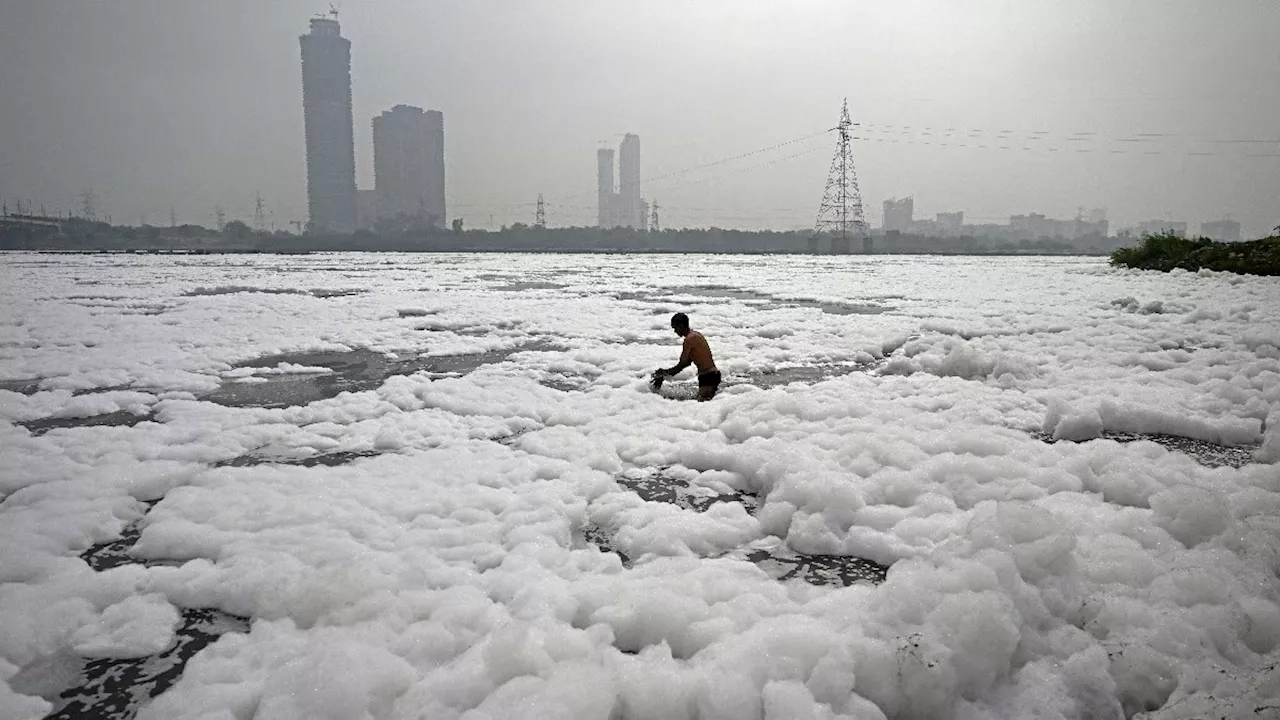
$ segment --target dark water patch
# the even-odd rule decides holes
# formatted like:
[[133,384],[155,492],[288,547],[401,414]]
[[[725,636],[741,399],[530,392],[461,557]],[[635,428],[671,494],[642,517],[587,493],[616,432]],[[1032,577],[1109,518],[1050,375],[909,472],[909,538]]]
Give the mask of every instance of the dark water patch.
[[332,298],[348,297],[366,293],[367,291],[363,289],[313,289],[308,292],[314,297],[323,299]]
[[[1133,442],[1145,440],[1154,442],[1168,449],[1186,454],[1202,465],[1210,468],[1229,467],[1238,469],[1254,462],[1253,455],[1258,446],[1227,446],[1196,439],[1164,434],[1146,434],[1108,431],[1103,433],[1101,438],[1127,444]],[[1047,443],[1064,442],[1074,442],[1053,439],[1052,434],[1038,431],[1030,433],[1033,437]]]
[[668,288],[661,291],[645,293],[620,293],[616,295],[620,299],[647,300],[660,299],[664,302],[670,302],[671,295],[689,295],[708,298],[737,300],[753,304],[757,309],[770,310],[800,307],[817,309],[826,314],[843,315],[867,315],[880,314],[896,309],[894,306],[882,304],[822,301],[807,299],[786,298],[767,293],[726,286],[688,286]]
[[[127,525],[122,529],[120,539],[94,545],[79,556],[95,571],[102,571],[128,564],[140,564],[139,560],[129,555],[129,551],[135,546],[140,537],[142,518]],[[159,500],[145,502],[148,513]]]
[[[781,546],[768,549],[759,548],[731,551],[723,557],[739,558],[756,564],[772,577],[783,582],[797,578],[817,586],[844,587],[860,582],[878,584],[884,581],[888,568],[872,561],[852,556],[797,553]],[[693,512],[705,512],[718,502],[740,503],[748,513],[754,516],[762,502],[759,496],[745,491],[725,491],[699,485],[670,475],[665,467],[648,472],[615,477],[617,482],[648,501],[668,503]],[[590,531],[584,530],[584,538],[607,552],[615,552],[623,558],[624,566],[630,566],[632,560],[612,546],[613,535],[607,530],[592,525]]]
[[524,336],[523,333],[515,332],[512,324],[503,324],[488,326],[464,326],[454,325],[441,321],[429,320],[412,326],[414,330],[425,332],[448,332],[461,337],[488,337],[495,336],[499,337]]
[[388,377],[425,372],[448,376],[462,376],[482,366],[503,362],[518,352],[548,350],[557,347],[545,341],[536,341],[508,349],[466,354],[403,358],[389,358],[381,353],[365,349],[340,352],[314,352],[273,355],[242,363],[236,367],[275,367],[282,363],[328,368],[330,373],[286,374],[265,377],[265,381],[249,382],[224,381],[218,389],[204,396],[206,400],[231,407],[283,407],[296,406],[334,397],[343,392],[361,392],[379,388]]
[[20,379],[0,381],[0,390],[5,390],[25,395],[33,395],[40,391],[39,387],[41,380],[37,378],[32,379]]
[[633,566],[633,559],[624,552],[614,547],[614,533],[595,524],[588,523],[581,527],[579,533],[583,542],[593,545],[603,552],[619,555],[623,567],[629,568]]
[[186,297],[212,296],[241,293],[272,294],[288,294],[297,295],[308,294],[305,290],[285,288],[269,288],[246,286],[218,286],[214,287],[198,287],[182,294]]
[[72,390],[72,396],[75,397],[86,395],[111,392],[135,390],[137,388],[127,385],[114,385]]
[[869,315],[885,313],[895,308],[887,306],[859,304],[826,303],[810,301],[788,301],[787,305],[779,305],[783,307],[789,305],[803,307],[811,307],[816,308],[827,314],[842,315]]
[[513,446],[520,438],[528,433],[541,428],[533,427],[529,427],[511,433],[506,435],[488,438],[491,440],[506,446]]
[[133,305],[120,308],[117,314],[124,315],[156,316],[162,314],[168,310],[170,306],[162,305]]
[[330,298],[343,297],[365,293],[365,289],[337,288],[322,288],[308,289],[286,288],[271,288],[252,286],[224,285],[226,286],[198,287],[182,294],[187,297],[210,296],[244,293],[295,295],[309,295],[319,298]]
[[666,302],[657,300],[657,293],[654,291],[615,291],[608,294],[618,300],[648,302]]
[[[52,711],[45,720],[132,720],[145,704],[171,687],[181,676],[188,661],[197,653],[226,633],[246,633],[249,629],[250,619],[210,609],[182,609],[174,646],[160,654],[134,659],[104,659],[83,661],[76,685],[58,695]],[[15,675],[15,688],[22,685],[21,678]]]
[[755,564],[772,577],[783,582],[797,578],[816,586],[846,587],[860,582],[878,584],[885,580],[888,568],[872,561],[852,556],[829,555],[821,554],[814,555],[802,554],[779,549],[775,550],[754,550],[746,553],[745,558]]
[[724,492],[670,476],[661,471],[636,477],[620,476],[615,479],[619,484],[631,490],[647,501],[662,502],[697,512],[705,512],[718,502],[735,502],[743,505],[748,514],[754,515],[759,505],[759,498],[753,494],[739,491]]
[[116,427],[131,427],[152,418],[151,414],[138,415],[126,410],[86,417],[64,418],[51,417],[34,420],[17,422],[16,424],[26,428],[34,435],[38,436],[55,429],[107,426]]
[[414,317],[424,317],[438,314],[440,311],[437,309],[404,308],[397,311],[399,318]]
[[263,465],[281,465],[301,467],[335,467],[348,464],[359,459],[379,456],[384,453],[373,451],[345,451],[339,452],[325,453],[296,458],[268,455],[248,454],[229,460],[216,463],[212,467],[249,467]]
[[668,296],[675,295],[688,295],[718,299],[730,299],[751,302],[767,302],[775,299],[773,295],[729,286],[709,285],[707,286],[681,286],[662,289],[660,294]]
[[545,387],[562,392],[570,392],[583,390],[590,385],[590,381],[579,377],[573,377],[556,374],[542,377],[538,382]]
[[515,282],[493,288],[495,290],[509,292],[520,292],[532,290],[551,290],[562,289],[568,286],[559,283],[536,281],[527,281],[523,282]]

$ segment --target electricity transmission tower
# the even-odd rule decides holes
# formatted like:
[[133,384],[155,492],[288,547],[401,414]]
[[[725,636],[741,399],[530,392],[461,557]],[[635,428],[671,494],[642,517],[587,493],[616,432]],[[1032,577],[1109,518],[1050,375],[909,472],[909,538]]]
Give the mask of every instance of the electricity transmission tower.
[[254,230],[263,231],[266,229],[266,220],[265,205],[260,192],[257,192],[255,197]]
[[221,206],[215,206],[215,211],[214,213],[217,232],[222,232],[225,225],[225,212]]
[[536,227],[544,229],[546,228],[546,216],[544,199],[542,194],[539,194],[537,200],[536,206],[535,225]]
[[818,213],[814,235],[832,234],[832,254],[844,254],[850,252],[850,236],[865,236],[866,230],[862,200],[856,176],[851,149],[851,122],[846,98],[842,106],[840,123],[837,127],[837,146]]
[[90,189],[82,192],[80,197],[82,208],[82,214],[85,220],[93,221],[97,221],[97,211],[96,207],[97,201],[97,195]]
[[655,200],[651,207],[652,213],[651,211],[650,230],[652,232],[660,232],[659,213],[659,203]]

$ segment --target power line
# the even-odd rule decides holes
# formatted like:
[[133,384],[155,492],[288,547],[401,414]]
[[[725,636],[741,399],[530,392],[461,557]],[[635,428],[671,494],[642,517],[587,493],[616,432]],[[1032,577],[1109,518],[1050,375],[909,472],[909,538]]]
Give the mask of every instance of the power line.
[[1069,132],[1042,130],[1033,130],[950,127],[919,126],[875,123],[871,122],[855,122],[854,126],[857,131],[869,130],[877,132],[901,132],[905,134],[948,136],[960,133],[971,136],[999,136],[1008,137],[1023,136],[1034,139],[1064,138],[1079,142],[1095,141],[1106,142],[1146,143],[1177,140],[1193,143],[1216,144],[1280,144],[1280,138],[1207,138],[1181,133],[1155,132],[1136,132],[1120,135],[1081,130]]
[[[722,165],[772,151],[829,134],[837,128],[829,128],[824,130],[777,143],[764,147],[677,170],[641,178],[641,188],[645,188],[660,181],[689,174],[717,166]],[[570,200],[595,195],[597,190],[560,196],[555,200]]]
[[[1128,137],[1111,137],[1089,132],[1054,134],[1047,131],[1019,132],[1009,130],[989,131],[951,128],[943,129],[917,128],[859,123],[852,138],[857,141],[1008,151],[1036,151],[1090,154],[1200,156],[1214,157],[1261,158],[1280,157],[1280,153],[1230,153],[1173,147],[1159,144],[1162,138],[1177,139],[1175,135],[1143,133]],[[1280,140],[1214,140],[1209,142],[1223,144],[1280,144]],[[1119,146],[1108,148],[1107,143]]]
[[724,164],[767,152],[829,134],[838,128],[829,128],[822,131],[772,145],[767,147],[695,166],[680,170],[642,179],[642,184],[653,182],[690,173],[707,168]]

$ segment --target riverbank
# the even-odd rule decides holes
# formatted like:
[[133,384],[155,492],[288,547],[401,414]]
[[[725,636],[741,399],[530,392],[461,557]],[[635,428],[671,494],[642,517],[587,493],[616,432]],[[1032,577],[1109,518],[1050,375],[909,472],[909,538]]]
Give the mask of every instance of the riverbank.
[[1267,276],[1280,276],[1280,236],[1245,242],[1221,243],[1202,238],[1193,240],[1172,235],[1145,236],[1141,245],[1116,250],[1110,254],[1112,266],[1165,271],[1179,268],[1192,271],[1201,269]]

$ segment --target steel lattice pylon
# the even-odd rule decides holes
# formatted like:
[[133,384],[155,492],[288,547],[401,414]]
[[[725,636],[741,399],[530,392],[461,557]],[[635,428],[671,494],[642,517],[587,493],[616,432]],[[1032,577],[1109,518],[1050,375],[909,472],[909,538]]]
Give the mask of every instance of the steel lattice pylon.
[[838,252],[849,252],[849,241],[851,236],[866,236],[866,225],[862,202],[851,151],[851,121],[846,97],[842,106],[840,122],[836,129],[838,135],[836,152],[831,167],[815,225],[815,235],[833,234],[833,245],[838,242],[842,247]]

